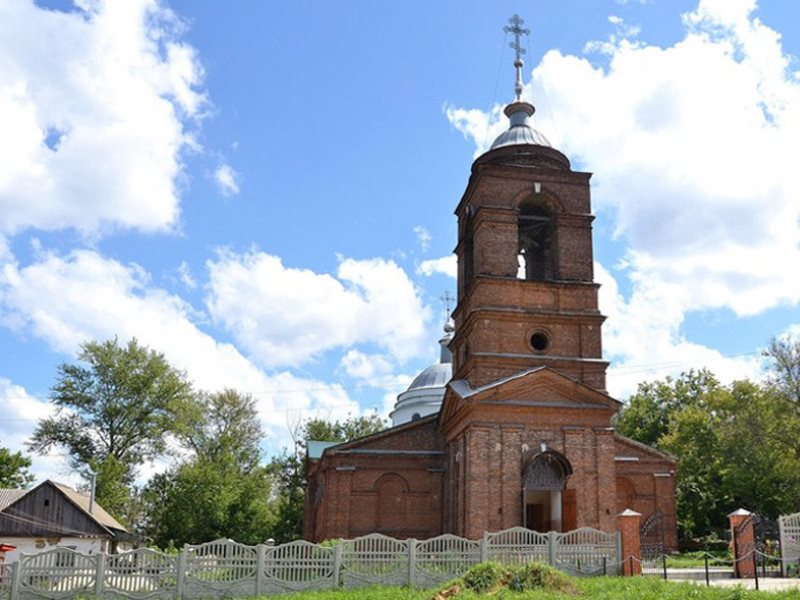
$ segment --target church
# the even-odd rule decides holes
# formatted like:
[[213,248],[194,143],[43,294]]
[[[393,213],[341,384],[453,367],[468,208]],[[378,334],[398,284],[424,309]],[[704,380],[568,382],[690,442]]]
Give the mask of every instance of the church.
[[473,164],[465,191],[457,205],[458,237],[455,249],[458,263],[457,303],[443,336],[440,362],[424,370],[400,396],[392,414],[393,427],[376,434],[341,444],[308,441],[304,536],[309,541],[355,537],[376,532],[399,538],[426,539],[446,532],[475,540],[490,532],[520,526],[543,532],[591,527],[610,532],[616,530],[616,515],[629,508],[640,513],[644,524],[659,520],[665,549],[677,549],[675,490],[677,459],[615,433],[611,420],[622,404],[606,392],[607,363],[602,357],[601,330],[604,319],[598,308],[598,285],[593,278],[592,217],[589,173],[572,170],[569,159],[531,125],[535,107],[522,99],[521,21],[516,15],[509,30],[516,35],[516,99],[504,108],[509,126]]

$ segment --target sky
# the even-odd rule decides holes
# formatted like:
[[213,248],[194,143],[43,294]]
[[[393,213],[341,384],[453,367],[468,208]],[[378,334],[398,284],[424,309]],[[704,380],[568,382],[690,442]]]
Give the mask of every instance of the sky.
[[[596,278],[605,322],[603,340],[610,394],[624,400],[643,382],[706,366],[724,381],[761,375],[763,349],[773,336],[800,334],[800,61],[800,3],[777,0],[608,0],[340,2],[198,2],[194,0],[1,0],[0,19],[0,445],[22,451],[38,420],[53,413],[48,397],[60,363],[75,362],[82,341],[136,338],[185,372],[197,389],[234,388],[254,396],[265,431],[265,460],[291,443],[290,430],[307,417],[340,418],[375,412],[384,416],[417,373],[436,360],[445,312],[442,295],[455,293],[455,207],[466,187],[472,161],[508,126],[501,107],[513,99],[513,53],[503,27],[515,12],[526,20],[525,97],[537,107],[533,125],[572,160],[573,169],[592,172]],[[60,451],[34,458],[35,475],[79,484]],[[166,462],[143,468],[142,480]]]

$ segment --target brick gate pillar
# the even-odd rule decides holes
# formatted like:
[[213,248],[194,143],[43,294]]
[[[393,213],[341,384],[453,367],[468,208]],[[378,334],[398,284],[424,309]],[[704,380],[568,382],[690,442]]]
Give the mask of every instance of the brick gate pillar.
[[734,562],[734,575],[739,578],[755,578],[755,559],[754,553],[756,549],[754,523],[751,512],[741,508],[728,515],[730,523],[731,540]]
[[640,575],[642,571],[641,566],[641,551],[640,528],[641,514],[630,509],[629,508],[617,515],[617,527],[621,534],[622,564],[621,574],[625,576]]

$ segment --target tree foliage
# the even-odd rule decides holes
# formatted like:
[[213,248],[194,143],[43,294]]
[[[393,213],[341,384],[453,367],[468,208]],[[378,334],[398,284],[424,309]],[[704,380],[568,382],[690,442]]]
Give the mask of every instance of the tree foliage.
[[115,517],[125,521],[125,509],[137,468],[143,461],[156,457],[164,451],[167,432],[171,431],[178,406],[191,397],[191,386],[184,374],[171,366],[161,354],[141,345],[134,338],[123,346],[115,339],[102,342],[92,341],[82,344],[78,359],[82,364],[63,364],[59,366],[57,380],[51,391],[50,399],[58,408],[57,415],[40,420],[29,444],[29,449],[43,454],[56,446],[66,450],[74,467],[84,473],[94,471],[97,475],[96,497],[98,502]]
[[675,455],[679,458],[677,482],[678,522],[684,537],[694,537],[724,528],[727,523],[727,514],[740,507],[775,518],[782,513],[793,511],[800,500],[800,459],[796,449],[800,433],[800,416],[787,410],[786,401],[779,398],[780,388],[773,385],[762,385],[745,380],[722,386],[708,370],[687,372],[677,378],[641,384],[616,422],[618,432]]
[[12,453],[8,448],[0,447],[0,488],[12,488],[16,489],[28,487],[35,479],[29,470],[32,464],[31,459],[20,452],[16,452]]
[[191,457],[167,472],[154,476],[142,494],[148,507],[149,518],[144,533],[152,542],[163,548],[191,543],[200,543],[219,538],[231,538],[243,543],[253,544],[263,542],[273,533],[274,511],[272,507],[272,480],[269,470],[260,464],[260,446],[263,436],[253,398],[229,389],[214,394],[200,393],[184,408],[178,437],[191,451]]

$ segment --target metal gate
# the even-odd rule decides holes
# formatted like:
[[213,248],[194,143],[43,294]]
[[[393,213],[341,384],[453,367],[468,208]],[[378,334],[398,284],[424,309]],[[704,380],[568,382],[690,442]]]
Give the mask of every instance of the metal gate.
[[663,513],[658,509],[644,521],[640,527],[640,535],[641,555],[643,561],[652,561],[664,555],[666,546],[665,541],[665,526]]

